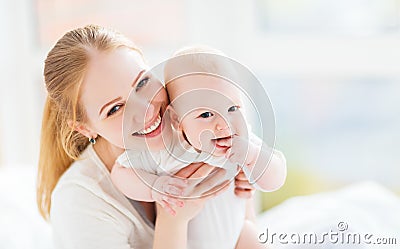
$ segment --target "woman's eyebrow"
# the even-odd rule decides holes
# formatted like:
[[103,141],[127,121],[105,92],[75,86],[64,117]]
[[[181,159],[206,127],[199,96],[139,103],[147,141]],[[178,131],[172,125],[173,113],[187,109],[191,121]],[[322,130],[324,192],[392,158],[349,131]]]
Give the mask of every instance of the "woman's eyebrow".
[[[105,108],[106,107],[109,105],[110,105],[122,99],[122,97],[117,97],[117,98],[110,101],[104,105],[103,105],[99,111],[99,115],[101,115],[101,114]],[[132,88],[138,80],[143,74],[146,70],[145,71],[144,69],[140,71],[134,80],[132,84]]]
[[102,112],[105,108],[106,107],[109,105],[110,105],[122,99],[122,97],[118,97],[110,101],[101,107],[100,112],[99,110],[99,114],[100,116]]

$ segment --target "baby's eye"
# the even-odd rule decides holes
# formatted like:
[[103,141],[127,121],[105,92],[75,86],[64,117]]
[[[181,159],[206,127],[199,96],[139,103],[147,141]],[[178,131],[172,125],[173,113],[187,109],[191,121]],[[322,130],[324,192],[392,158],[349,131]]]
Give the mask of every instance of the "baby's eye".
[[231,106],[228,110],[228,112],[234,112],[238,110],[239,108],[239,106]]
[[116,105],[114,106],[108,111],[107,116],[108,117],[114,114],[119,111],[119,110],[122,106],[122,104],[118,104],[120,105]]
[[151,79],[148,77],[143,78],[141,81],[140,80],[136,86],[136,91],[137,91],[141,88],[145,86],[149,81]]
[[199,116],[199,117],[204,118],[208,118],[214,115],[210,112],[205,112],[200,115]]

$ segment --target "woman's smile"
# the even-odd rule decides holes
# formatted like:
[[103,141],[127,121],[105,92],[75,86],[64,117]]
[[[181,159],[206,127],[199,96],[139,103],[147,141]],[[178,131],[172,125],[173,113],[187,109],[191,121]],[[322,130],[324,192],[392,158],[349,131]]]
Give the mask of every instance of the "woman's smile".
[[145,126],[148,128],[143,129],[132,134],[132,135],[137,136],[144,136],[148,137],[148,136],[152,137],[158,135],[161,130],[161,123],[162,119],[160,113],[157,113],[159,114],[155,117],[155,121],[153,118],[153,121],[147,125]]

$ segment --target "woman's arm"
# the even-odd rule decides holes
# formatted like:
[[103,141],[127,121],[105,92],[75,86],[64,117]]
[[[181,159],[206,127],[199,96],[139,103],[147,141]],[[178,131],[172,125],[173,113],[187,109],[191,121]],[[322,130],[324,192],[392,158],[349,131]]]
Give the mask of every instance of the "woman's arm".
[[[172,215],[167,214],[164,215],[157,211],[157,217],[155,227],[154,239],[153,244],[153,249],[167,249],[171,248],[180,249],[187,249],[187,236],[188,220],[177,219],[175,220],[171,219]],[[160,210],[160,208],[157,209]]]
[[184,207],[178,208],[175,216],[172,216],[158,205],[157,206],[157,216],[155,229],[154,242],[153,249],[168,249],[172,248],[177,249],[187,249],[187,235],[188,225],[189,221],[195,217],[201,210],[208,199],[213,198],[222,192],[227,190],[229,185],[225,182],[207,191],[207,193],[214,193],[201,198],[186,200]]
[[188,233],[187,235],[188,225],[189,221],[202,209],[205,199],[198,199],[194,200],[186,201],[184,208],[179,208],[174,216],[172,216],[168,213],[164,211],[164,209],[157,205],[157,216],[155,228],[154,240],[153,249],[168,249],[172,248],[177,249],[187,249],[187,241]]
[[260,234],[256,225],[256,216],[254,206],[254,198],[249,198],[246,203],[246,212],[245,221],[240,235],[236,246],[236,249],[259,248],[265,248],[265,245],[263,245],[258,241],[259,235]]
[[[187,249],[187,230],[189,221],[199,213],[208,199],[213,198],[217,195],[228,189],[228,185],[226,181],[219,184],[218,183],[221,176],[217,173],[196,184],[193,190],[196,193],[200,193],[200,198],[186,200],[184,207],[178,208],[175,217],[172,216],[159,206],[157,206],[157,216],[155,230],[154,244],[153,249],[167,249],[171,248],[178,249]],[[177,173],[176,176],[188,178],[188,180],[203,179],[213,171],[214,167],[208,165],[203,163],[195,163],[186,167]]]
[[235,248],[238,249],[249,249],[247,248],[256,249],[265,249],[266,247],[258,241],[258,232],[255,223],[249,220],[245,220],[242,230]]
[[256,222],[256,215],[254,205],[254,198],[251,198],[247,200],[246,205],[246,214],[245,219],[250,221],[254,223]]

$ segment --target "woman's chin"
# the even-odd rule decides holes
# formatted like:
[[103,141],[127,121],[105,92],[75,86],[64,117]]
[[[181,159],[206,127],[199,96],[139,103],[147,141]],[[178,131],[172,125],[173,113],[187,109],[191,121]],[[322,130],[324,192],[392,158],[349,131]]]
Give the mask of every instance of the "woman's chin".
[[146,149],[149,151],[157,151],[164,150],[165,148],[164,144],[161,142],[158,143],[154,141],[147,141],[147,145]]

